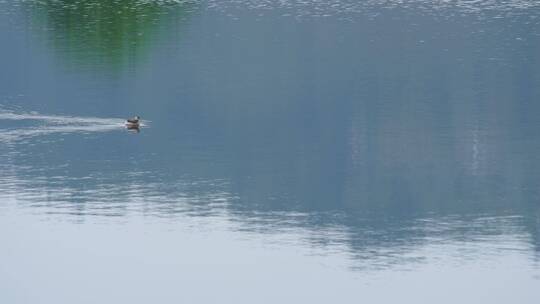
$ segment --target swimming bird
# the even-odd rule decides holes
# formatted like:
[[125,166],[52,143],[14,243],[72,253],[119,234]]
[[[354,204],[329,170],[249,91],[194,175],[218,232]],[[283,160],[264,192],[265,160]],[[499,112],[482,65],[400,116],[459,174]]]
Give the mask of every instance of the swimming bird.
[[129,128],[138,128],[140,124],[139,121],[140,121],[140,117],[139,116],[135,116],[135,117],[127,119],[126,122],[126,126]]

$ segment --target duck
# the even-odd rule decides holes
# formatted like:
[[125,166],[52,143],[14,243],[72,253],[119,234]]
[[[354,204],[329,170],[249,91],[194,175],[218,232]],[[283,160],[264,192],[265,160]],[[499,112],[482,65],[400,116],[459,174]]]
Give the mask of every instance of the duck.
[[125,123],[128,128],[138,128],[140,125],[140,117],[138,116],[136,116],[132,118],[128,118]]

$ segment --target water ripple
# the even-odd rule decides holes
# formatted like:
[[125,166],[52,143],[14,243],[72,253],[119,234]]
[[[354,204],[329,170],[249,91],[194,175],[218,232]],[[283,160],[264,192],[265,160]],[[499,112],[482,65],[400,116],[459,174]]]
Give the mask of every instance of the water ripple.
[[226,13],[240,9],[246,9],[260,11],[262,16],[264,11],[275,10],[283,10],[283,16],[308,17],[327,17],[336,16],[349,18],[358,15],[365,15],[376,16],[380,14],[382,9],[397,9],[412,10],[434,15],[450,16],[454,14],[473,14],[481,16],[486,13],[504,16],[520,13],[521,11],[540,8],[540,2],[527,0],[444,0],[440,1],[422,0],[412,0],[408,1],[396,0],[368,0],[364,1],[348,0],[332,0],[328,1],[312,0],[208,0],[208,7]]
[[[118,130],[122,130],[125,126],[124,119],[116,118],[81,117],[69,116],[46,115],[35,112],[25,113],[17,113],[5,110],[0,110],[0,122],[5,121],[30,121],[33,125],[26,127],[22,127],[14,128],[10,127],[6,128],[0,128],[0,141],[5,143],[12,142],[16,142],[31,137],[42,136],[57,133],[82,133],[105,132]],[[144,121],[141,126],[146,127],[150,122]]]

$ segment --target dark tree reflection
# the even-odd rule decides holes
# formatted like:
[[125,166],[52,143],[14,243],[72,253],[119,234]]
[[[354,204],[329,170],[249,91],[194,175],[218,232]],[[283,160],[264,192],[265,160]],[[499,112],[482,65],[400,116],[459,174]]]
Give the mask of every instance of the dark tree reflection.
[[131,64],[137,63],[149,48],[155,43],[159,43],[158,30],[175,22],[183,22],[193,9],[193,2],[186,2],[181,4],[175,1],[103,0],[68,0],[54,1],[49,0],[38,2],[28,2],[33,28],[44,34],[45,38],[69,65],[73,67],[94,69],[98,68],[118,70]]

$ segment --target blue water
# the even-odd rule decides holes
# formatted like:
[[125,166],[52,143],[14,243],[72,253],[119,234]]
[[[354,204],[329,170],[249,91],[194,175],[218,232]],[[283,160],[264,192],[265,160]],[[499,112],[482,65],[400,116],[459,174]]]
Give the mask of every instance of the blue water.
[[[0,1],[0,303],[431,303],[537,303],[540,299],[540,25],[540,1],[312,1],[232,0],[184,1],[101,0],[21,1]],[[123,120],[136,114],[144,118],[139,133],[124,129]]]

